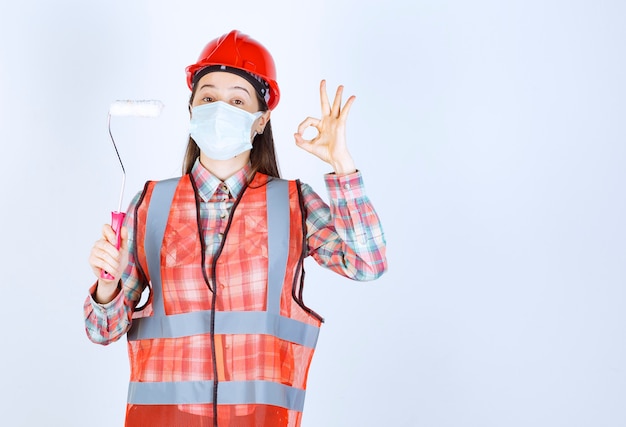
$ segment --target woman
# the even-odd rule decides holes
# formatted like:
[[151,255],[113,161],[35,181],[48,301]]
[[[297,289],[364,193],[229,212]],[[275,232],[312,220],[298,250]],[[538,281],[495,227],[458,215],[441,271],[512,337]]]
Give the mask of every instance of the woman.
[[[190,90],[190,136],[181,177],[147,184],[129,206],[119,251],[116,234],[108,224],[103,227],[102,236],[93,247],[88,261],[98,278],[85,302],[86,331],[91,341],[106,345],[127,334],[131,372],[125,426],[300,426],[308,371],[322,318],[303,303],[304,258],[310,254],[320,264],[354,280],[374,280],[386,271],[385,242],[379,219],[364,192],[362,180],[346,147],[345,124],[354,96],[341,106],[342,87],[338,88],[332,105],[328,100],[324,80],[320,86],[322,117],[304,119],[295,135],[295,144],[331,165],[334,172],[325,176],[331,208],[306,184],[279,179],[270,122],[271,111],[280,100],[273,59],[261,44],[235,30],[208,43],[196,63],[186,68]],[[302,133],[312,125],[319,133],[310,140],[305,140]],[[150,300],[138,307],[144,289],[150,290]],[[109,272],[113,280],[102,278],[101,271]]]

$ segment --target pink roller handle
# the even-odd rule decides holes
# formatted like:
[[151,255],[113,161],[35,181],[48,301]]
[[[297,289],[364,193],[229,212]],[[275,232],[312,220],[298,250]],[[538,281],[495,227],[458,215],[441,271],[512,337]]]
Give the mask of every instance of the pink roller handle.
[[[123,222],[125,218],[125,213],[123,212],[114,211],[111,213],[112,217],[111,226],[116,234],[116,248],[119,249],[121,245],[121,229]],[[101,272],[101,278],[109,280],[114,280],[114,276],[103,270]]]

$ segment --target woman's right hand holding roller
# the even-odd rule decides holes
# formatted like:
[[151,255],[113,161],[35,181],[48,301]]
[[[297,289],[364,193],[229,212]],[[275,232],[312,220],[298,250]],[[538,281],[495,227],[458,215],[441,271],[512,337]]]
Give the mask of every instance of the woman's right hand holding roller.
[[[110,302],[117,294],[117,286],[124,271],[128,263],[128,232],[125,226],[121,228],[121,244],[119,250],[116,248],[117,238],[116,233],[110,225],[104,224],[102,231],[102,238],[95,242],[89,257],[89,262],[92,269],[98,280],[98,284],[95,296],[96,302],[103,304]],[[112,275],[114,279],[108,280],[100,276],[103,270]]]

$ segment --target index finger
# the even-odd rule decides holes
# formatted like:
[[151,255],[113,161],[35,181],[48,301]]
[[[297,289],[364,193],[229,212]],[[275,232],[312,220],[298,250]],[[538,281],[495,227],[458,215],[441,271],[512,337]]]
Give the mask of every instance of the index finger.
[[[103,227],[102,232],[103,238],[108,242],[115,246],[116,246],[117,242],[117,236],[116,232],[110,224],[105,224]],[[122,229],[124,228],[126,227],[122,227]]]

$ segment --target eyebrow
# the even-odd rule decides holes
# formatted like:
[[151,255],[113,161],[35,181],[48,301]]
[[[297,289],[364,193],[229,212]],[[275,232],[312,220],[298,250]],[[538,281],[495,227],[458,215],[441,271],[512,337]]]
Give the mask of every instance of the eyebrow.
[[[245,91],[248,95],[249,96],[251,96],[249,91],[244,87],[238,86],[233,86],[228,89],[237,89]],[[199,89],[201,90],[205,88],[216,88],[216,86],[211,84],[203,84]]]

